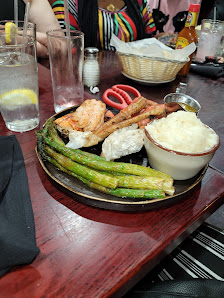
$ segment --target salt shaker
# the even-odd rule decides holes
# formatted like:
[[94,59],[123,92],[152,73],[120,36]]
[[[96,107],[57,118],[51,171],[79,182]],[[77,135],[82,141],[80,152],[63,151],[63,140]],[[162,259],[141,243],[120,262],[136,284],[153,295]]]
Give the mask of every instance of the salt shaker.
[[88,87],[93,87],[98,85],[100,80],[100,70],[98,60],[99,49],[92,47],[88,47],[84,49],[84,64],[83,75],[84,85]]

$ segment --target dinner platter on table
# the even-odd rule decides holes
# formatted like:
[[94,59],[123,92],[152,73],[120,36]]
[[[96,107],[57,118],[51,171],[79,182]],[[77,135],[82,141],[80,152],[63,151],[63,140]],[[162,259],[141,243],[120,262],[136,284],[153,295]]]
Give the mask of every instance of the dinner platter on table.
[[[182,199],[187,198],[188,194],[190,195],[193,190],[199,185],[207,170],[207,166],[200,171],[197,175],[190,179],[184,180],[174,181],[175,193],[171,196],[166,196],[166,198],[144,199],[121,198],[100,192],[87,186],[76,178],[72,177],[56,168],[56,167],[47,161],[43,160],[36,147],[37,156],[43,169],[55,185],[75,199],[80,202],[88,205],[105,209],[124,211],[135,211],[148,210],[165,206],[177,202]],[[149,166],[146,152],[144,147],[140,152],[123,157],[115,161],[119,161]],[[87,148],[83,148],[81,149],[95,154],[100,155],[101,151],[101,142],[100,144]],[[76,107],[74,107],[58,113],[52,116],[56,119],[76,110]]]
[[127,78],[133,80],[133,81],[142,85],[152,86],[156,86],[162,84],[171,82],[175,80],[176,78],[175,76],[173,79],[164,81],[156,81],[144,80],[136,78],[133,77],[127,74],[123,71],[122,70],[122,74]]

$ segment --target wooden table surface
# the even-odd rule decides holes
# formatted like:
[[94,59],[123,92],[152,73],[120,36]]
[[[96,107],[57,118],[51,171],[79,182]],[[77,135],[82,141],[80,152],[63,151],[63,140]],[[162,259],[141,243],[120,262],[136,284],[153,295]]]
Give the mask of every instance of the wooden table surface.
[[[191,232],[196,228],[212,213],[223,204],[224,194],[224,163],[223,146],[224,142],[223,99],[223,78],[216,80],[209,79],[198,75],[190,74],[185,78],[178,78],[170,83],[157,86],[143,86],[126,79],[121,73],[121,66],[115,54],[111,52],[105,52],[100,55],[101,72],[100,93],[92,96],[86,88],[85,97],[101,99],[103,91],[117,83],[130,84],[138,89],[146,98],[161,102],[166,94],[175,91],[177,86],[180,81],[187,83],[187,93],[197,99],[202,107],[199,117],[202,121],[213,128],[220,136],[221,144],[212,161],[202,181],[194,191],[179,202],[162,208],[141,212],[122,212],[106,210],[88,206],[76,201],[52,183],[41,167],[35,153],[35,131],[23,133],[15,133],[8,131],[0,117],[0,135],[8,135],[15,134],[18,139],[22,149],[25,161],[36,227],[36,237],[40,253],[32,264],[16,268],[0,279],[0,297],[99,297],[120,296],[126,292],[147,273],[167,254],[173,249]],[[50,71],[39,64],[40,106],[40,127],[54,113]],[[41,63],[49,66],[47,61]]]

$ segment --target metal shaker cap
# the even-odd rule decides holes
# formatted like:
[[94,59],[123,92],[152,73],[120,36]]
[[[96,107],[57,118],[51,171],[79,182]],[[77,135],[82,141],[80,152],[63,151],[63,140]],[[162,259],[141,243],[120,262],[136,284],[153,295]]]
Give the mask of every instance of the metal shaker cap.
[[84,49],[84,53],[85,57],[92,58],[97,58],[99,53],[99,49],[94,47],[88,47]]

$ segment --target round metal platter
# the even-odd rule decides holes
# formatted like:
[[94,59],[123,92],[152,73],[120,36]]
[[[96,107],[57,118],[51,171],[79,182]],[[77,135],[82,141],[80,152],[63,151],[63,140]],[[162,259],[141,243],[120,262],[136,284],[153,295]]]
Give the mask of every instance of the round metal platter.
[[[55,166],[43,160],[38,152],[36,147],[36,152],[41,165],[46,173],[55,185],[75,199],[85,204],[100,208],[121,211],[140,211],[153,209],[169,205],[188,197],[200,183],[208,167],[203,168],[196,176],[190,179],[174,181],[175,193],[171,196],[167,196],[166,198],[144,199],[121,198],[100,192],[87,186],[76,178],[72,177],[56,168]],[[147,166],[149,166],[146,152],[144,147],[140,152],[123,157],[117,161],[127,162]],[[83,148],[81,149],[95,154],[100,155],[101,151],[101,142],[100,144],[87,148]],[[75,110],[76,106],[54,115],[52,117],[58,118]]]

